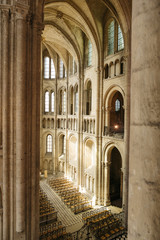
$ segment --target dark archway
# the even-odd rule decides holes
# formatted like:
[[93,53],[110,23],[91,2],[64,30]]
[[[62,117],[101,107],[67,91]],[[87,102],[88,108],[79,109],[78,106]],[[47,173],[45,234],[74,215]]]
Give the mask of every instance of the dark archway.
[[110,132],[113,133],[119,133],[123,134],[124,132],[124,112],[123,105],[124,103],[123,98],[120,92],[117,91],[113,96],[112,99],[111,103],[110,120]]
[[122,207],[122,174],[121,170],[122,166],[122,160],[121,155],[117,148],[115,146],[112,150],[111,154],[111,158],[110,175],[110,195],[111,205],[117,206],[118,207]]

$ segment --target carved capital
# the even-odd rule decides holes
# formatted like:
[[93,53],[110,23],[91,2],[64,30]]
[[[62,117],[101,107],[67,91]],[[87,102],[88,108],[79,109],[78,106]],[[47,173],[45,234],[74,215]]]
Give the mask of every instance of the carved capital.
[[95,67],[95,71],[97,74],[101,72],[102,70],[102,68],[101,67],[97,67],[96,69]]
[[7,18],[8,16],[9,18],[9,14],[10,10],[8,9],[2,9],[2,15]]
[[105,112],[110,112],[112,109],[112,107],[105,107]]
[[18,7],[18,5],[15,9],[15,14],[17,21],[19,19],[28,21],[29,20],[29,16],[31,16],[31,14],[29,14],[28,8]]

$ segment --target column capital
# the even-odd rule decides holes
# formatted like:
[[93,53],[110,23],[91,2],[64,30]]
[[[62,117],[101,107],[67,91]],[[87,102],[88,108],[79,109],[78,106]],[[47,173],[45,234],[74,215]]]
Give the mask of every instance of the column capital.
[[16,6],[14,11],[13,9],[13,13],[14,13],[17,20],[19,19],[22,20],[26,20],[27,22],[28,19],[29,11],[28,7],[23,7],[17,6]]
[[111,161],[107,161],[106,163],[106,167],[109,168],[111,164]]
[[109,168],[111,164],[111,162],[109,161],[105,162],[102,162],[103,167],[105,168]]
[[95,68],[95,71],[97,74],[102,72],[103,70],[103,68],[99,66]]
[[9,16],[10,9],[6,8],[3,8],[1,11],[4,16],[7,17]]
[[110,112],[112,109],[112,107],[105,107],[105,112]]

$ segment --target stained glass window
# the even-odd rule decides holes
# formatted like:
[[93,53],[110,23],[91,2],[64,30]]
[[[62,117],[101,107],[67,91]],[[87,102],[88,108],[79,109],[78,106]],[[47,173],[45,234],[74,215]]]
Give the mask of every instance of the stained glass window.
[[122,31],[120,27],[120,25],[118,25],[118,51],[122,50],[123,48],[124,50],[124,41]]
[[92,44],[90,40],[88,42],[88,66],[91,66],[92,62]]
[[49,79],[49,66],[50,58],[48,57],[44,57],[44,78]]
[[108,55],[115,53],[114,52],[114,21],[113,21],[109,24],[108,29]]
[[119,111],[120,109],[120,101],[117,99],[115,102],[115,111]]
[[53,136],[49,135],[47,137],[47,152],[50,153],[52,152],[52,137]]
[[45,112],[49,112],[49,92],[47,90],[45,93]]

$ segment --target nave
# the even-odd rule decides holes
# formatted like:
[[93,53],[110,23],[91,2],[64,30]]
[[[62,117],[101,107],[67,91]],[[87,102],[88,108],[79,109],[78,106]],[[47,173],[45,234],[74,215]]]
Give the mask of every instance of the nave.
[[[40,221],[40,240],[64,239],[69,240],[76,239],[76,240],[80,239],[109,240],[127,240],[127,236],[125,228],[123,226],[123,214],[120,208],[115,207],[111,206],[107,207],[93,206],[90,199],[88,195],[80,193],[74,184],[66,178],[62,177],[55,178],[51,177],[47,179],[42,179],[40,182],[40,188],[43,193],[46,197],[45,199],[56,213],[52,219],[46,216],[46,221]],[[78,206],[82,206],[84,201],[84,207],[78,208],[80,212],[75,212],[74,209]],[[90,202],[90,208],[92,209],[85,208],[85,203]],[[77,203],[77,195],[79,199]],[[48,210],[46,214],[49,214]]]

